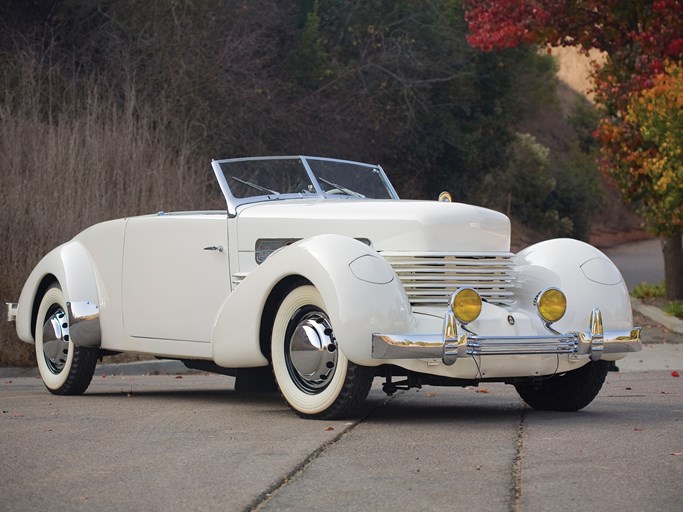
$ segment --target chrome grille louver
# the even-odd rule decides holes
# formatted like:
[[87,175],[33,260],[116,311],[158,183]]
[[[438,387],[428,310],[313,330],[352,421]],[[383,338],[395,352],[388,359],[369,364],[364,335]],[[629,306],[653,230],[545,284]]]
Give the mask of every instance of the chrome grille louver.
[[461,253],[420,253],[382,252],[381,255],[389,262],[401,281],[413,306],[446,306],[451,294],[460,287],[471,287],[478,291],[482,298],[490,303],[498,305],[508,305],[513,302],[511,289],[514,279],[512,253],[465,254]]
[[232,275],[232,288],[234,289],[247,277],[248,273],[244,272],[242,273],[236,273]]

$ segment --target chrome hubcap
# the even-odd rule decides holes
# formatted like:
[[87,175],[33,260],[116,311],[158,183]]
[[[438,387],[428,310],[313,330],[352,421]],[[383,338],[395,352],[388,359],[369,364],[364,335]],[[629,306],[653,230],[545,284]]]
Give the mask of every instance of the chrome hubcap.
[[337,365],[337,346],[329,319],[325,314],[315,309],[308,309],[304,308],[295,314],[290,323],[288,331],[288,338],[289,342],[285,352],[288,370],[293,380],[300,389],[308,393],[314,394],[324,389],[329,383]]
[[42,340],[43,344],[43,355],[48,368],[52,373],[57,374],[61,372],[65,365],[67,358],[69,346],[69,329],[67,320],[67,316],[60,306],[53,311],[44,324]]

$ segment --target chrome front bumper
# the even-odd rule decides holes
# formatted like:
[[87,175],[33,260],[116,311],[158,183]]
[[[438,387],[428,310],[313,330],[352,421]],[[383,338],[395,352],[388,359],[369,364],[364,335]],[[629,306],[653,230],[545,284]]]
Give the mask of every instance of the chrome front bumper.
[[439,358],[447,365],[452,365],[461,357],[473,356],[508,355],[567,354],[571,356],[589,355],[592,361],[600,360],[603,354],[636,352],[642,350],[639,327],[629,330],[604,332],[600,309],[594,308],[590,317],[590,331],[542,336],[481,336],[468,332],[458,335],[456,320],[452,312],[446,314],[442,335],[420,335],[372,334],[372,358],[377,359],[428,359]]

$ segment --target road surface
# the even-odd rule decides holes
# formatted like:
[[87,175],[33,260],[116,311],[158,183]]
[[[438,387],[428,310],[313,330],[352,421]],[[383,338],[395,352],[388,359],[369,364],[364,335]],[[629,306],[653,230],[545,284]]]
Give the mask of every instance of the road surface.
[[625,244],[604,250],[605,254],[612,259],[621,272],[630,291],[635,286],[644,282],[652,284],[656,284],[664,280],[664,263],[660,239],[649,240]]
[[475,388],[429,388],[401,392],[388,400],[377,386],[371,392],[365,417],[352,421],[305,421],[292,414],[276,394],[255,395],[235,393],[232,378],[214,375],[98,376],[84,397],[58,397],[50,395],[36,378],[3,379],[0,403],[0,511],[141,510],[379,510],[476,510],[499,511],[601,510],[678,511],[683,497],[683,381],[668,370],[612,372],[599,397],[581,413],[543,413],[526,408],[511,387],[496,383]]

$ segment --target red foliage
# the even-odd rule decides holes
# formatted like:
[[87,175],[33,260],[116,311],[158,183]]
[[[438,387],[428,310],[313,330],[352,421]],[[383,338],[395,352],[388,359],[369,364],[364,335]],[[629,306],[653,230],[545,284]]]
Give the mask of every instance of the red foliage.
[[466,16],[470,32],[468,40],[471,45],[484,51],[493,51],[530,43],[555,46],[577,46],[585,50],[596,49],[606,53],[609,59],[604,68],[595,68],[597,102],[619,109],[630,93],[650,87],[652,78],[663,71],[665,60],[677,61],[683,57],[683,0],[648,0],[633,2],[619,0],[465,0]]
[[683,0],[643,0],[635,1],[613,0],[465,0],[466,18],[470,32],[468,39],[471,45],[484,51],[498,50],[529,43],[554,46],[574,46],[586,51],[593,49],[601,50],[607,57],[603,64],[595,64],[592,74],[595,100],[602,113],[602,119],[596,134],[602,145],[599,165],[604,174],[614,179],[627,200],[637,200],[647,196],[651,184],[634,163],[635,157],[651,150],[644,143],[637,128],[624,121],[631,98],[652,87],[656,76],[663,74],[666,63],[680,63],[683,59]]
[[466,2],[467,9],[466,20],[469,26],[470,34],[467,38],[468,42],[474,47],[487,51],[514,47],[524,43],[534,43],[538,41],[540,27],[550,22],[550,14],[545,4],[550,2],[542,0],[538,1],[522,2],[511,0],[482,0]]

